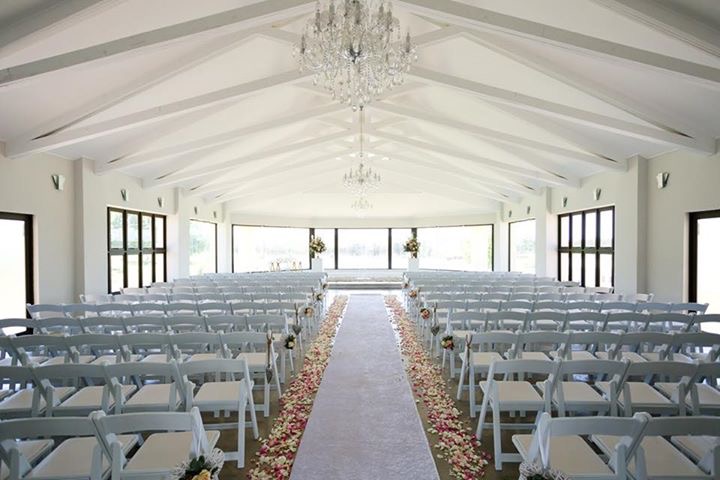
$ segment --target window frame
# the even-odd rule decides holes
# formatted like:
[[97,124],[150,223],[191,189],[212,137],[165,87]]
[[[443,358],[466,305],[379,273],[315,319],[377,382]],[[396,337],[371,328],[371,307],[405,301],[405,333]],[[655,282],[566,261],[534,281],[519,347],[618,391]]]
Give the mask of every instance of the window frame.
[[[283,226],[271,225],[244,224],[236,223],[231,223],[231,272],[235,274],[235,247],[234,249],[235,241],[235,231],[234,227],[272,228],[282,228],[305,229],[309,230],[307,252],[308,264],[302,270],[311,270],[311,256],[309,246],[310,239],[311,239],[315,229],[310,227]],[[335,243],[336,247],[335,256],[335,263],[337,267],[337,229],[335,229]],[[239,272],[242,273],[248,273],[261,272],[259,271],[255,271],[251,272]]]
[[[536,222],[537,220],[534,216],[533,218],[529,218],[521,220],[512,221],[508,223],[508,271],[512,273],[512,225],[515,224],[531,221]],[[535,248],[537,245],[537,238],[535,238]]]
[[[108,206],[106,222],[107,226],[106,234],[107,238],[107,287],[108,293],[120,293],[112,291],[112,256],[122,256],[123,270],[123,288],[128,288],[128,255],[140,255],[138,266],[138,285],[143,286],[143,268],[142,255],[151,255],[152,282],[157,282],[156,254],[163,254],[163,279],[167,280],[167,215]],[[122,217],[122,236],[123,248],[111,248],[111,212],[120,213]],[[138,248],[127,249],[128,231],[127,214],[138,215]],[[143,248],[142,217],[151,217],[151,247]],[[162,247],[156,247],[156,218],[163,218],[163,236]]]
[[[581,254],[580,280],[579,285],[585,287],[586,271],[585,259],[587,254],[595,254],[595,285],[600,286],[600,255],[611,254],[611,286],[615,287],[615,240],[616,224],[615,205],[558,214],[557,236],[558,240],[557,276],[560,281],[577,281],[573,276],[572,254]],[[601,247],[601,213],[605,211],[611,211],[613,220],[612,225],[612,247]],[[586,246],[586,220],[587,214],[595,214],[595,246]],[[581,241],[580,246],[573,247],[573,218],[577,215],[582,215],[581,226]],[[568,269],[569,276],[567,280],[562,279],[561,260],[563,252],[569,254]],[[562,247],[562,221],[564,217],[568,217],[568,247]]]
[[[24,244],[25,252],[25,304],[35,304],[35,285],[34,280],[35,276],[34,263],[34,215],[9,212],[0,212],[0,219],[16,221],[22,221],[24,225],[24,234],[25,240]],[[26,309],[26,318],[30,318],[29,314]],[[30,334],[33,329],[29,329],[25,331]]]
[[[205,223],[210,224],[214,226],[214,243],[215,247],[214,252],[215,250],[214,261],[214,273],[218,273],[218,224],[214,222],[205,220],[195,219],[190,219],[189,222],[194,222]],[[189,257],[190,255],[188,251],[188,267],[189,265]],[[188,240],[189,238],[189,223],[188,225]]]
[[698,244],[697,246],[698,224],[698,220],[713,218],[720,218],[720,208],[714,210],[710,210],[695,212],[689,212],[689,226],[688,230],[689,234],[688,255],[688,302],[697,302],[697,289],[698,285],[697,278]]

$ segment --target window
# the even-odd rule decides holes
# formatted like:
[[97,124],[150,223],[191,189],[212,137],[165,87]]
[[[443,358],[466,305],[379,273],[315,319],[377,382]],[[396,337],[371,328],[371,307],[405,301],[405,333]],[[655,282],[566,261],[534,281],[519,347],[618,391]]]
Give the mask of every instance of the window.
[[164,282],[166,277],[166,217],[162,215],[119,209],[108,207],[108,292],[118,293],[121,288],[134,288],[148,286],[155,282]]
[[559,240],[558,276],[561,281],[575,281],[586,287],[611,287],[614,283],[614,207],[603,208],[565,214],[559,216],[558,232]]
[[326,251],[318,257],[322,260],[324,270],[325,269],[336,269],[336,258],[335,235],[335,229],[330,228],[328,229],[314,229],[311,233],[322,239],[326,247]]
[[420,243],[420,268],[432,269],[488,271],[493,269],[493,225],[478,225],[474,226],[417,228],[417,236]]
[[509,225],[509,271],[535,274],[535,245],[536,239],[535,234],[536,221],[532,219],[523,221],[511,222]]
[[[709,303],[708,313],[720,313],[720,284],[717,280],[717,270],[720,264],[720,218],[720,210],[690,213],[690,227],[689,252],[690,256],[689,267],[689,301],[696,302]],[[720,333],[720,331],[710,330],[714,333]]]
[[217,224],[209,222],[194,220],[190,220],[189,227],[189,238],[190,242],[189,255],[189,275],[201,275],[207,273],[217,273]]
[[[26,308],[26,303],[34,303],[33,278],[33,221],[31,215],[8,213],[0,213],[0,318],[23,318],[27,317]],[[7,328],[2,332],[8,335],[19,333],[25,329]]]
[[338,268],[347,269],[387,269],[389,262],[389,229],[383,228],[381,229],[338,229]]
[[408,228],[393,228],[391,231],[391,268],[404,270],[408,268],[408,263],[409,253],[403,251],[403,247],[405,243],[412,235],[412,229]]
[[309,267],[309,228],[271,227],[233,225],[232,235],[233,251],[233,272],[269,271],[274,264],[279,264],[281,269],[287,270],[294,269],[304,269]]

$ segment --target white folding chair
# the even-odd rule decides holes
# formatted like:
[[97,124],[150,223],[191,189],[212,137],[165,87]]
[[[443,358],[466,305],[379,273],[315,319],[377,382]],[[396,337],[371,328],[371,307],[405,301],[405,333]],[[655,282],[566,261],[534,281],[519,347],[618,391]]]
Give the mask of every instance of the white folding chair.
[[64,309],[62,305],[56,304],[27,304],[26,307],[29,314],[31,318],[36,319],[52,317],[64,317]]
[[[560,417],[565,416],[569,412],[585,414],[608,415],[616,416],[618,412],[617,406],[619,393],[619,389],[622,385],[629,362],[623,361],[597,360],[563,360],[560,364],[555,382],[552,386],[553,396],[553,403]],[[605,381],[607,395],[601,395],[592,385],[597,381]],[[574,376],[580,376],[583,380],[575,380]]]
[[566,355],[561,349],[567,345],[570,337],[570,332],[539,331],[532,331],[528,332],[519,332],[516,344],[513,350],[510,354],[511,358],[518,359],[550,361],[551,352],[560,352],[555,355],[561,358]]
[[[101,412],[94,413],[91,417],[100,441],[110,453],[112,469],[111,479],[115,480],[132,479],[152,479],[169,478],[179,464],[187,460],[210,454],[219,438],[219,432],[215,430],[205,431],[198,408],[185,412],[139,413],[107,416]],[[129,458],[127,449],[123,445],[122,438],[129,434],[136,437],[140,433],[152,432],[137,451]]]
[[[46,406],[41,386],[37,385],[37,380],[28,367],[22,366],[1,366],[0,371],[0,379],[9,387],[3,391],[2,401],[0,401],[0,418],[5,419],[9,418],[38,416],[44,412]],[[59,387],[54,390],[55,398],[64,400],[75,391],[75,387]]]
[[527,323],[525,330],[540,330],[557,331],[562,329],[565,324],[567,314],[566,312],[544,311],[529,312],[526,319]]
[[[154,411],[161,412],[175,411],[181,408],[185,399],[185,393],[186,385],[180,374],[175,360],[165,363],[128,362],[105,365],[106,384],[110,387],[114,402],[113,413]],[[127,388],[133,385],[137,390]]]

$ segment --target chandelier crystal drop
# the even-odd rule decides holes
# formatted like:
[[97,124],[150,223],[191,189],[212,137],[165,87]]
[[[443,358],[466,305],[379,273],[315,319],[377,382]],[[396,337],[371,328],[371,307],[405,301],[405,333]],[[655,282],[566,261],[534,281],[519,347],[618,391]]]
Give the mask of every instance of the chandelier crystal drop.
[[353,193],[360,196],[364,196],[369,192],[378,188],[382,177],[371,168],[365,165],[364,152],[364,134],[363,130],[364,120],[364,111],[361,107],[359,116],[360,132],[360,141],[359,162],[357,168],[351,168],[349,172],[344,174],[343,179],[343,184]]
[[416,49],[411,40],[410,34],[402,35],[398,19],[393,16],[391,3],[383,0],[339,0],[337,5],[331,0],[323,10],[318,0],[315,14],[307,23],[299,43],[294,47],[294,53],[299,62],[300,70],[314,73],[314,83],[329,91],[337,101],[350,105],[355,110],[366,105],[385,91],[403,83],[404,75],[417,58]]

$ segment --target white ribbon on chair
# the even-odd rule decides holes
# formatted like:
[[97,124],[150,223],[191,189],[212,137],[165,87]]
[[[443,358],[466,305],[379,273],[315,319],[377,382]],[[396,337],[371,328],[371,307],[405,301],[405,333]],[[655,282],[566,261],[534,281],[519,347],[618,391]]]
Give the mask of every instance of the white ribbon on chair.
[[190,458],[195,458],[210,453],[210,449],[203,423],[202,418],[196,406],[191,411],[191,425],[192,439],[190,449]]

